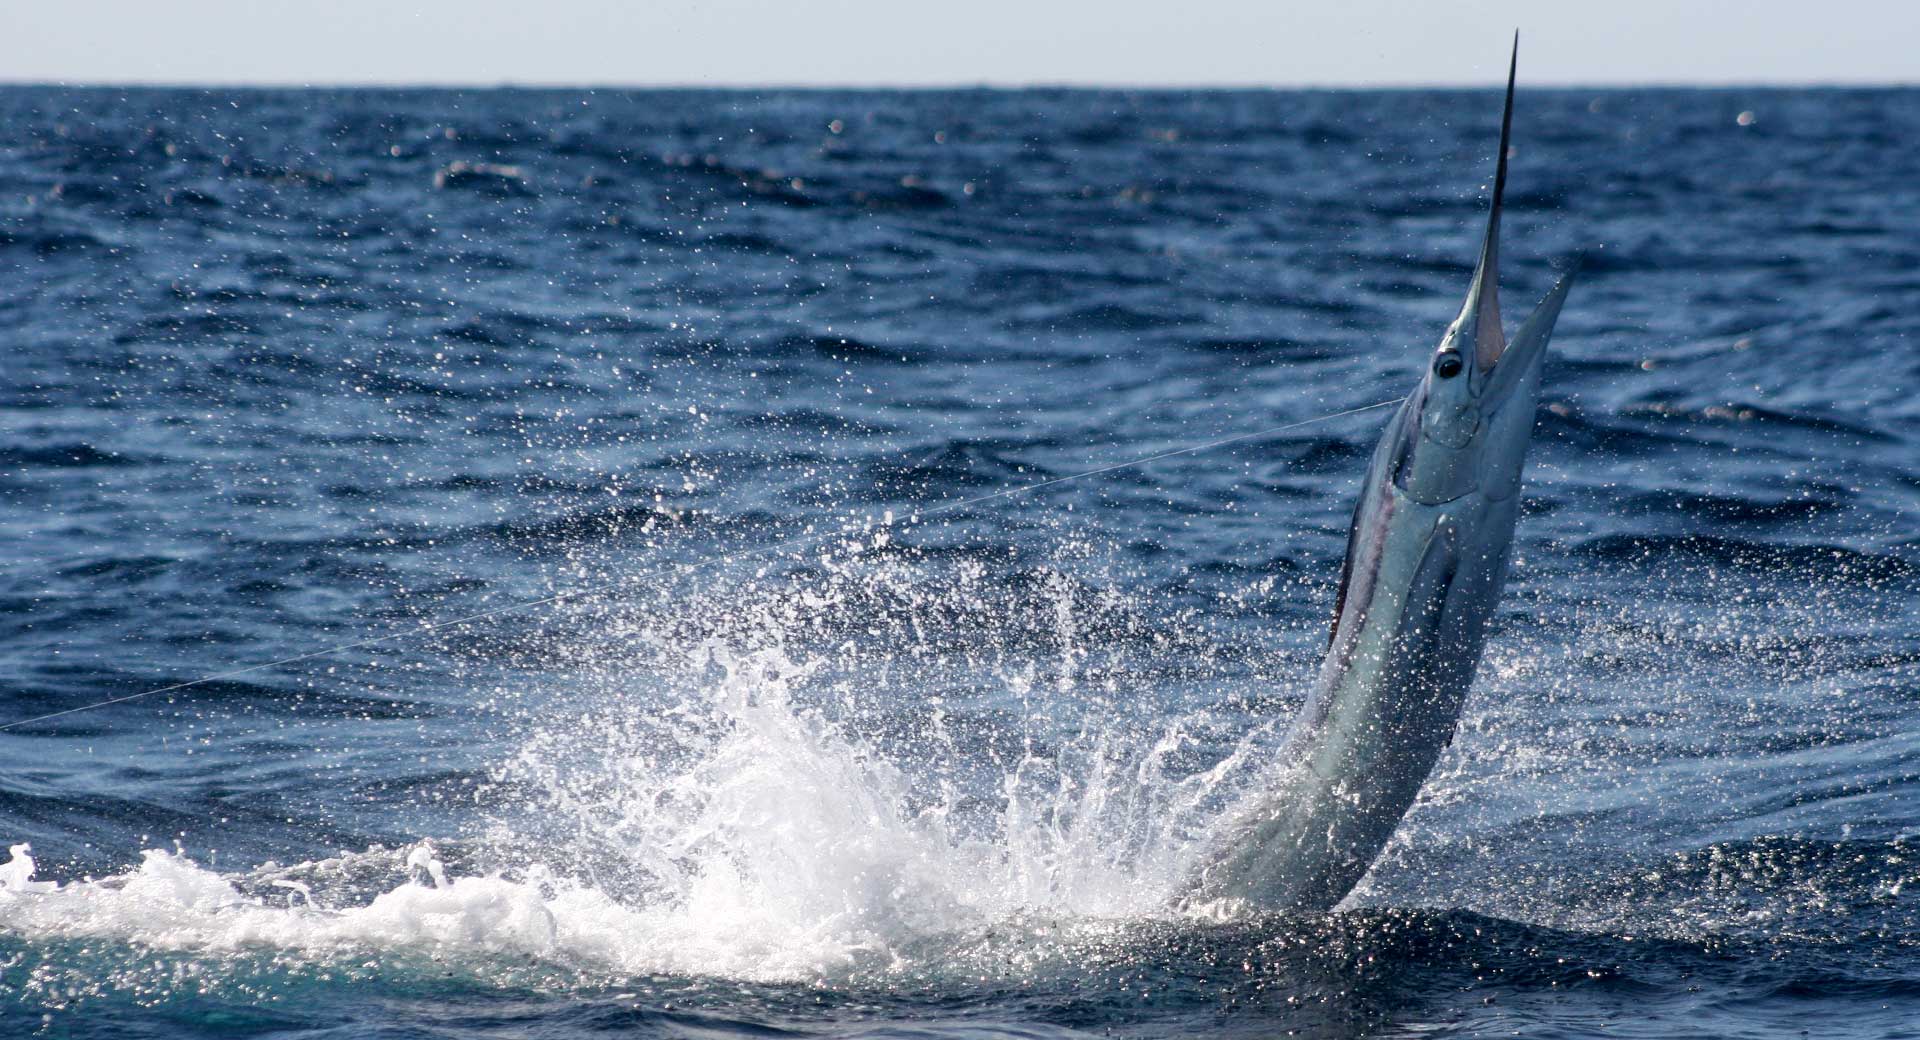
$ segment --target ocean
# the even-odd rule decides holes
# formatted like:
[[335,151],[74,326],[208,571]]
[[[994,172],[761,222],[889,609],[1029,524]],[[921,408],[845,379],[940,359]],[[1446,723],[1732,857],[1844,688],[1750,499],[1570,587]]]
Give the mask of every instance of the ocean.
[[1552,345],[1507,594],[1458,735],[1372,874],[1332,914],[1185,916],[1171,909],[1226,808],[1258,789],[1323,651],[1350,511],[1384,408],[1409,390],[1466,290],[1493,172],[1498,91],[0,89],[0,847],[18,846],[0,868],[0,1035],[129,1038],[1379,1036],[1920,1037],[1920,89],[1536,90],[1521,85],[1503,230],[1504,305],[1514,323],[1574,256],[1585,263]]

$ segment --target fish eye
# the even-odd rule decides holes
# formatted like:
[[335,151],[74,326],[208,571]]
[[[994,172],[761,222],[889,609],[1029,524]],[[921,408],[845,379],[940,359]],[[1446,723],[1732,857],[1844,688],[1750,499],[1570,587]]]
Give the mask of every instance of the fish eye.
[[1450,378],[1459,374],[1463,367],[1463,363],[1460,353],[1454,350],[1444,350],[1437,355],[1434,365],[1434,371],[1440,378]]

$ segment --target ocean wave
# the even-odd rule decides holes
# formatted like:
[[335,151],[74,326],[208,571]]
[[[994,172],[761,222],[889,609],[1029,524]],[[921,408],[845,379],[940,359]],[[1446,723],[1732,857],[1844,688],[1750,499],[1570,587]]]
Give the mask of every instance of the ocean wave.
[[[0,1032],[395,1031],[931,1032],[952,1035],[1580,1032],[1596,1020],[1733,1035],[1893,1031],[1916,968],[1910,879],[1916,553],[1909,294],[1912,91],[1532,91],[1521,94],[1508,224],[1509,324],[1551,279],[1550,257],[1588,250],[1549,366],[1509,591],[1463,728],[1393,848],[1345,911],[1307,918],[1177,919],[1165,907],[1223,804],[1258,782],[1323,646],[1354,489],[1385,414],[1320,418],[1402,393],[1452,316],[1477,236],[1498,97],[1488,92],[265,90],[0,89],[9,439],[0,463],[0,625],[12,718],[84,709],[1,733],[0,835],[34,843],[38,868],[0,867]],[[1019,492],[1026,485],[1292,422],[1320,424]]]
[[1790,544],[1705,535],[1608,535],[1584,540],[1574,547],[1578,552],[1611,561],[1648,565],[1671,561],[1687,562],[1706,568],[1728,568],[1771,574],[1797,574],[1869,583],[1891,578],[1910,577],[1920,571],[1913,562],[1896,555],[1866,552],[1840,546],[1811,544]]

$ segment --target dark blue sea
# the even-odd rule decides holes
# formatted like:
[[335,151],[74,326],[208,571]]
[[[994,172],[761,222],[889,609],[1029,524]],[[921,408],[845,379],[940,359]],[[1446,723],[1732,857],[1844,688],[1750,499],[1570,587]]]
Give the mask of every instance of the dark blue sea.
[[[1457,738],[1371,876],[1330,915],[1182,916],[1169,908],[1226,806],[1256,788],[1323,651],[1350,508],[1386,409],[1324,418],[1406,394],[1463,295],[1482,228],[1500,116],[1498,92],[0,90],[0,725],[0,773],[0,846],[20,846],[0,868],[0,1035],[128,1038],[1385,1036],[1920,1037],[1920,90],[1526,90],[1522,78],[1502,258],[1511,324],[1575,254],[1586,262],[1553,344],[1508,593]],[[1236,442],[1003,495],[1005,491],[1237,436]]]

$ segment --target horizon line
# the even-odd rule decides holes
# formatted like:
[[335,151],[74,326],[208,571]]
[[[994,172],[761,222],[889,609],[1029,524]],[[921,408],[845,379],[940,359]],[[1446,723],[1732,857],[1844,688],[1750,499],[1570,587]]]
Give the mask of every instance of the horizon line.
[[[713,91],[845,92],[1060,91],[1114,92],[1353,91],[1402,92],[1441,90],[1502,90],[1492,81],[1388,81],[1372,82],[1256,81],[1148,82],[1053,81],[847,82],[748,82],[638,81],[587,82],[532,80],[463,81],[347,80],[72,80],[13,78],[0,74],[0,89],[308,90],[583,91]],[[1920,80],[1783,79],[1779,80],[1737,80],[1553,81],[1533,83],[1522,89],[1564,91],[1799,89],[1920,89]]]

